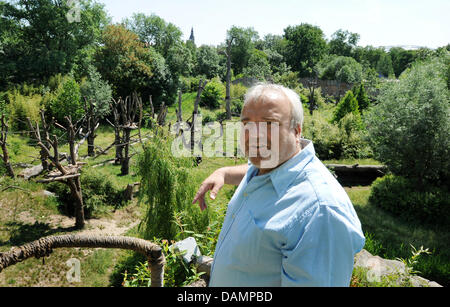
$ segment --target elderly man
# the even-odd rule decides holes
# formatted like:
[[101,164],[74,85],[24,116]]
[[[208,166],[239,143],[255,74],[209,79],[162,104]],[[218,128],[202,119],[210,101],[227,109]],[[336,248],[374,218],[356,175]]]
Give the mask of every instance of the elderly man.
[[363,248],[365,241],[360,222],[345,191],[316,156],[312,142],[301,138],[303,115],[300,99],[296,93],[279,85],[259,84],[250,89],[246,95],[241,120],[245,127],[252,124],[257,126],[256,133],[250,128],[241,135],[245,153],[249,160],[249,165],[224,168],[217,170],[203,182],[193,202],[199,202],[201,208],[206,209],[204,194],[211,189],[210,197],[214,199],[223,184],[239,185],[229,204],[215,252],[210,282],[210,286],[254,286],[258,287],[283,286],[349,286],[353,265],[354,255]]

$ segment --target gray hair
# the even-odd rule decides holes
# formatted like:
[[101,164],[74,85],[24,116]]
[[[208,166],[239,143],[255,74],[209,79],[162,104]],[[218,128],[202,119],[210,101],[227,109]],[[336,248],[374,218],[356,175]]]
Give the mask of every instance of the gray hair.
[[290,102],[291,106],[291,121],[290,125],[292,130],[299,125],[303,128],[303,121],[304,117],[302,104],[299,95],[294,91],[281,85],[275,84],[262,83],[258,83],[249,89],[245,95],[244,102],[244,106],[249,102],[254,100],[258,100],[265,95],[266,90],[270,90],[279,92],[283,93],[287,97]]

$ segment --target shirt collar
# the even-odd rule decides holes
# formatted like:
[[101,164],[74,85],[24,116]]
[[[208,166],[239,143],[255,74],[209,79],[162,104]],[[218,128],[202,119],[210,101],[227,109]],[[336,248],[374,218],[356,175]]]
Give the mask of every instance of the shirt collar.
[[279,197],[283,194],[292,182],[304,168],[315,156],[315,152],[314,147],[312,141],[301,139],[300,144],[301,144],[302,150],[296,155],[277,168],[273,170],[269,173],[273,185]]

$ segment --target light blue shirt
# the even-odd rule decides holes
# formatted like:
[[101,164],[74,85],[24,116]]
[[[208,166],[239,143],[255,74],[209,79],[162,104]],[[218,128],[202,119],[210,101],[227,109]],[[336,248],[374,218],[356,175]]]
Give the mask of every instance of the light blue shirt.
[[210,282],[211,287],[239,286],[246,287],[309,286],[349,286],[353,268],[354,255],[363,248],[365,241],[360,222],[350,200],[345,191],[330,172],[315,155],[315,151],[311,141],[302,140],[303,150],[295,156],[268,174],[257,176],[259,170],[251,164],[246,174],[229,203],[226,215],[216,247]]

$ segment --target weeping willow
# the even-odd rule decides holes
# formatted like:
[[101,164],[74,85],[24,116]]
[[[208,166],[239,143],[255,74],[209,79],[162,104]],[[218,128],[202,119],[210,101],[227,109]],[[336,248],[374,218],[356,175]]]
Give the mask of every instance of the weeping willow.
[[146,203],[148,208],[144,218],[140,225],[140,230],[143,234],[145,239],[151,240],[155,237],[168,240],[183,239],[189,235],[183,232],[186,230],[193,231],[200,234],[205,232],[209,222],[209,210],[201,212],[197,205],[192,205],[192,200],[195,195],[197,186],[190,176],[194,166],[194,160],[191,158],[174,158],[170,150],[170,143],[167,136],[155,136],[155,137],[144,146],[144,151],[139,155],[137,165],[138,173],[141,177],[139,198],[140,202]]

